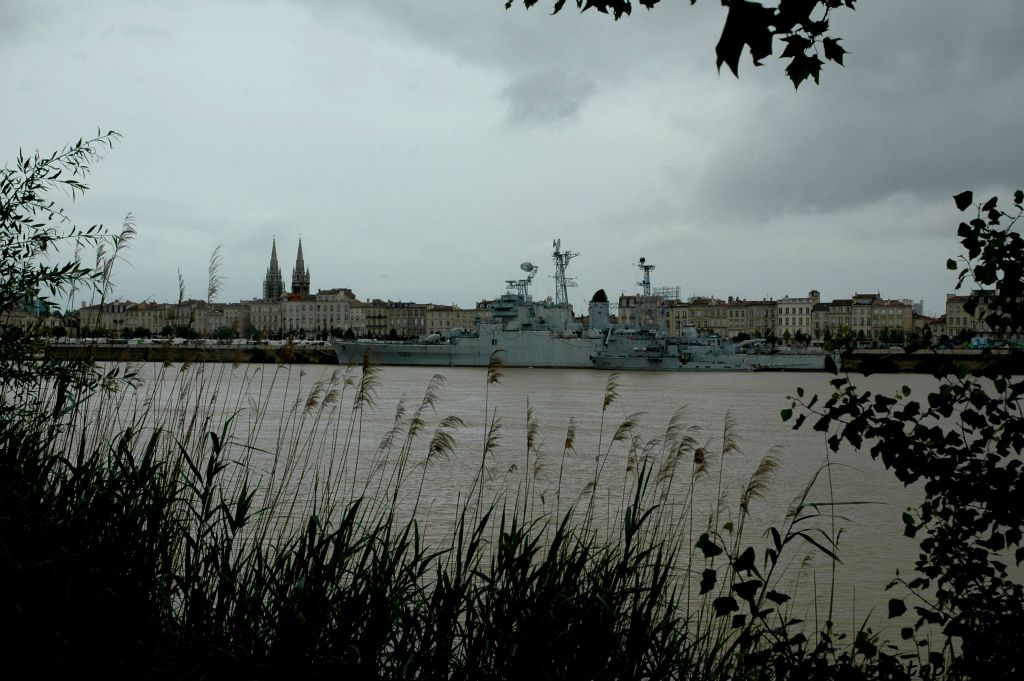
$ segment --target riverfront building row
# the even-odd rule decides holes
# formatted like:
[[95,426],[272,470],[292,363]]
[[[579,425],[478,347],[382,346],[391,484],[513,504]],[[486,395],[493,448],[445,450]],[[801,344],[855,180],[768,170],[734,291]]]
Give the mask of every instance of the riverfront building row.
[[[474,331],[479,320],[490,318],[489,300],[467,309],[452,305],[377,300],[359,301],[350,289],[326,289],[305,297],[288,294],[277,300],[255,300],[237,303],[210,303],[194,300],[168,304],[121,301],[83,307],[68,326],[81,329],[84,334],[123,336],[138,329],[137,335],[176,332],[185,327],[204,337],[240,337],[290,335],[310,337],[343,334],[346,330],[359,337],[415,337],[438,332],[443,338],[454,327]],[[921,315],[909,300],[887,300],[876,294],[856,294],[850,298],[808,303],[816,297],[767,300],[718,299],[698,296],[687,301],[665,300],[669,332],[679,334],[687,326],[729,338],[742,334],[760,338],[770,333],[778,338],[797,338],[798,332],[814,340],[845,335],[866,340],[897,340],[897,331],[908,337],[914,333],[933,336],[995,335],[983,319],[988,310],[983,302],[972,314],[963,309],[970,296],[947,294],[946,314],[934,319]],[[624,295],[619,298],[617,321],[627,324],[635,323],[638,296]],[[39,311],[18,310],[6,313],[5,323],[26,326],[40,323]],[[68,322],[54,317],[49,324]]]
[[261,297],[237,303],[219,303],[197,300],[188,300],[168,304],[121,301],[86,306],[76,312],[77,326],[82,334],[119,336],[136,335],[194,334],[205,337],[329,337],[348,333],[362,337],[414,337],[434,333],[445,335],[456,326],[474,331],[478,319],[490,317],[489,307],[484,302],[473,309],[463,309],[454,305],[425,304],[402,301],[361,300],[348,288],[321,289],[311,294],[311,274],[305,264],[300,240],[291,279],[291,291],[287,290],[279,264],[275,240],[272,246],[270,261],[264,278]]
[[[766,300],[747,300],[731,297],[724,300],[710,297],[692,297],[688,301],[668,300],[663,302],[667,315],[669,333],[678,334],[687,326],[728,338],[743,334],[752,337],[772,336],[789,339],[822,339],[842,336],[871,341],[901,340],[915,333],[922,333],[931,321],[921,313],[920,305],[908,299],[885,299],[879,294],[854,294],[851,298],[822,302],[819,291],[811,290],[807,297],[788,297]],[[619,298],[618,318],[632,322],[641,300],[640,296],[624,295]]]
[[[351,288],[311,289],[311,273],[305,265],[300,239],[289,291],[279,265],[275,239],[259,298],[231,304],[188,299],[175,303],[116,301],[82,307],[71,320],[49,319],[42,325],[62,325],[72,334],[115,337],[170,334],[228,338],[357,336],[413,338],[435,333],[445,338],[453,327],[474,331],[480,321],[491,317],[490,301],[481,301],[472,308],[409,301],[359,300]],[[985,304],[969,315],[963,308],[969,296],[947,295],[946,314],[934,320],[921,314],[920,305],[906,299],[887,299],[878,294],[855,294],[849,298],[823,301],[818,291],[812,289],[807,296],[762,300],[704,297],[677,300],[678,288],[673,295],[654,296],[667,333],[679,335],[687,328],[731,338],[741,335],[800,341],[845,337],[874,341],[899,341],[915,334],[935,337],[990,333],[984,320]],[[650,313],[652,299],[625,293],[619,297],[615,321],[625,325],[637,324],[639,314]],[[23,326],[40,325],[39,311],[9,310],[5,321]]]
[[305,338],[339,336],[348,332],[358,337],[416,337],[436,332],[444,337],[454,327],[474,330],[479,319],[491,317],[489,308],[463,309],[458,306],[375,300],[359,302],[349,289],[329,289],[307,296],[289,296],[273,301],[257,300],[226,304],[192,300],[169,304],[118,302],[83,307],[76,313],[81,335],[118,337],[193,333],[202,337],[236,338],[292,336]]

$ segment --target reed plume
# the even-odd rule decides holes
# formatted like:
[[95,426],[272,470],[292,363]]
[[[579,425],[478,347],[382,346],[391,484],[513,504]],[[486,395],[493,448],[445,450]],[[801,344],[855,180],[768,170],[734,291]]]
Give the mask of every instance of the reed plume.
[[768,490],[770,481],[780,466],[778,456],[774,453],[770,453],[762,458],[741,494],[740,499],[740,512],[745,515],[749,513],[749,505],[752,500],[763,498]]
[[221,290],[223,285],[224,279],[220,272],[222,265],[221,245],[218,244],[214,249],[211,254],[208,266],[208,279],[207,302],[212,303],[214,299]]
[[605,412],[618,397],[618,372],[611,372],[607,379],[602,404],[602,411]]
[[500,383],[504,375],[503,370],[504,366],[504,362],[501,356],[502,350],[499,349],[492,352],[490,355],[487,366],[486,381],[488,386],[494,384]]
[[560,502],[563,485],[564,470],[567,457],[571,454],[575,454],[576,426],[575,417],[570,416],[563,444],[563,449],[559,467],[558,479],[555,492],[556,498],[556,517],[560,515]]

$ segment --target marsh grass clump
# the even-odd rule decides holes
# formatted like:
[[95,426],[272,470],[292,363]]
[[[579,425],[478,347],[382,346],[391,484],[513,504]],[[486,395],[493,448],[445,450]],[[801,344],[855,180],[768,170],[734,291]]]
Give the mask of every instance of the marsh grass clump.
[[[557,465],[545,455],[536,412],[526,404],[525,442],[502,441],[502,419],[488,397],[501,380],[501,364],[493,362],[483,386],[484,418],[479,448],[461,436],[471,415],[443,415],[444,377],[434,376],[418,401],[398,403],[387,429],[369,434],[366,417],[374,407],[380,375],[369,363],[314,380],[298,366],[248,369],[209,365],[133,369],[143,385],[66,394],[44,379],[37,383],[33,410],[0,418],[0,581],[13,665],[58,676],[76,674],[168,678],[267,678],[353,675],[359,678],[517,679],[533,676],[572,679],[894,678],[906,671],[865,629],[848,645],[830,629],[810,631],[792,611],[785,554],[813,551],[838,560],[822,507],[809,503],[810,484],[782,526],[749,545],[743,533],[752,507],[769,489],[778,461],[770,451],[732,502],[720,469],[725,457],[740,456],[736,423],[727,418],[720,443],[709,442],[679,409],[659,437],[642,439],[640,415],[629,415],[603,433],[617,390],[611,376],[601,405],[601,431],[584,436],[570,418]],[[444,508],[425,503],[425,490],[438,467],[455,478],[459,456],[468,457],[464,484]],[[524,447],[518,471],[491,474],[499,447]],[[591,471],[582,489],[570,489],[567,467]]]

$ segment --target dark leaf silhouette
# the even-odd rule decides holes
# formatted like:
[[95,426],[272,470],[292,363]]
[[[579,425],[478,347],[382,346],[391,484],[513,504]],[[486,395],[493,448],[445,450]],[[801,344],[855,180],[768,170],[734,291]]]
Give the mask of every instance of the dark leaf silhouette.
[[730,596],[724,596],[714,599],[712,605],[715,611],[716,615],[720,617],[739,610],[739,606],[734,598]]
[[700,585],[700,595],[707,593],[713,589],[716,583],[717,572],[712,569],[703,569]]
[[773,34],[770,28],[770,23],[773,17],[773,11],[759,4],[742,0],[736,0],[730,4],[728,13],[721,37],[716,47],[716,66],[720,69],[723,64],[727,65],[734,75],[738,76],[739,62],[744,46],[748,47],[754,64],[759,66],[761,60],[771,55]]
[[969,191],[965,191],[959,194],[958,194],[953,197],[957,208],[962,211],[966,210],[973,202],[973,192]]
[[839,45],[838,39],[828,38],[824,38],[822,42],[825,58],[841,65],[843,65],[843,56],[847,51]]
[[[822,62],[817,55],[820,47],[826,59],[842,65],[846,50],[839,44],[840,38],[829,35],[831,13],[840,8],[855,9],[856,0],[783,0],[777,3],[743,0],[721,0],[728,9],[716,48],[716,65],[720,72],[722,65],[726,65],[733,74],[738,76],[740,59],[745,48],[749,51],[753,64],[759,67],[763,59],[773,54],[773,44],[776,37],[787,44],[779,58],[790,61],[785,71],[796,87],[810,76],[818,83]],[[592,9],[618,20],[632,15],[633,3],[629,0],[576,0],[576,6],[580,13]],[[564,8],[567,0],[554,0],[551,13],[556,15]],[[660,0],[638,0],[639,5],[651,10]],[[537,4],[538,0],[520,0],[527,10]],[[517,0],[506,0],[504,6],[508,10],[517,4]]]

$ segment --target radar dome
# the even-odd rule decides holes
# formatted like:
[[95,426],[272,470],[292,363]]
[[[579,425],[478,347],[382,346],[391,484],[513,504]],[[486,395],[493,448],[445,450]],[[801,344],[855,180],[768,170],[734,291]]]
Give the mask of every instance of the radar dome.
[[534,266],[531,262],[523,262],[520,266],[521,270],[525,272],[529,272],[533,270]]

